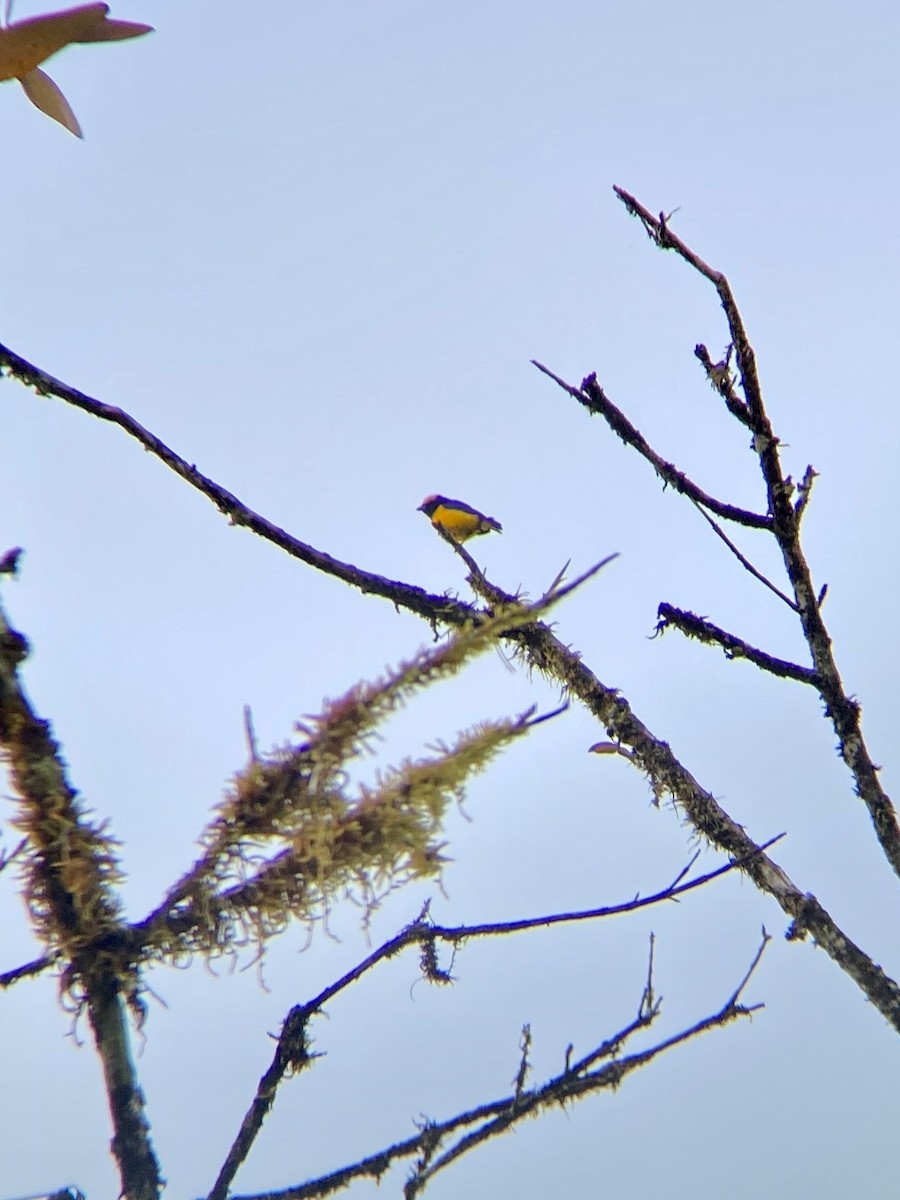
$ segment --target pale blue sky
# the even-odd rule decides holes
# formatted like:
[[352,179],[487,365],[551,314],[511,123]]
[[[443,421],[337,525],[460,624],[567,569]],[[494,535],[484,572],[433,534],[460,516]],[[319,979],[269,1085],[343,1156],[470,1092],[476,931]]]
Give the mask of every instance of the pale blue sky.
[[[77,387],[123,408],[269,519],[342,560],[435,590],[466,588],[457,562],[415,509],[429,491],[461,496],[503,521],[504,535],[477,542],[475,553],[500,585],[538,595],[570,557],[576,571],[614,550],[622,557],[558,611],[559,630],[759,841],[787,829],[777,859],[895,979],[900,972],[896,891],[813,696],[671,636],[649,642],[659,600],[687,606],[774,652],[807,660],[786,609],[747,578],[693,510],[528,363],[536,357],[575,383],[591,369],[659,451],[725,498],[758,509],[762,490],[744,431],[725,418],[691,353],[698,340],[720,353],[728,340],[713,291],[672,256],[656,252],[610,191],[619,183],[655,210],[677,208],[676,230],[731,279],[756,348],[767,401],[795,478],[810,461],[820,472],[805,539],[847,686],[861,698],[872,752],[895,793],[896,446],[898,16],[895,4],[514,3],[431,5],[411,3],[129,3],[112,15],[156,25],[153,36],[115,46],[74,46],[48,65],[85,129],[83,144],[33,109],[14,83],[0,89],[5,171],[1,341]],[[888,1196],[895,1188],[898,1039],[821,951],[783,942],[784,915],[736,877],[662,912],[462,951],[452,991],[419,984],[412,953],[356,986],[316,1028],[317,1067],[286,1087],[234,1191],[282,1188],[409,1135],[421,1115],[439,1118],[505,1092],[516,1071],[520,1026],[531,1022],[536,1081],[631,1018],[642,991],[648,931],[656,931],[662,1035],[719,1008],[745,970],[764,922],[775,938],[748,997],[768,1005],[755,1019],[677,1050],[617,1091],[524,1127],[435,1180],[431,1197],[719,1198]],[[262,745],[285,741],[296,719],[429,640],[426,627],[289,559],[238,529],[117,430],[6,382],[0,385],[0,547],[25,546],[22,580],[3,589],[10,615],[35,646],[24,676],[37,709],[53,721],[77,788],[124,842],[129,914],[141,917],[188,862],[208,810],[244,757],[241,708],[251,703]],[[378,914],[372,938],[389,937],[431,893],[440,920],[468,922],[619,901],[668,883],[693,851],[689,832],[624,762],[586,755],[602,733],[577,706],[508,753],[450,820],[446,891],[402,890]],[[140,1068],[170,1197],[206,1192],[273,1049],[266,1031],[368,951],[355,911],[340,911],[307,951],[299,928],[272,949],[261,991],[256,973],[157,970]],[[44,979],[3,996],[0,1200],[72,1182],[96,1200],[117,1194],[99,1071]],[[372,770],[480,718],[556,702],[556,692],[490,656],[393,722]],[[7,877],[0,882],[4,970],[35,954]],[[778,570],[771,548],[742,540],[761,566]],[[399,1195],[405,1167],[378,1194]]]

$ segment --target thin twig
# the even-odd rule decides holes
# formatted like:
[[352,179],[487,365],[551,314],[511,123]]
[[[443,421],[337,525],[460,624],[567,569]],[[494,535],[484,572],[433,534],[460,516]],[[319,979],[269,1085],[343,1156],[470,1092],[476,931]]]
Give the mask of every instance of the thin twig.
[[247,744],[249,761],[259,763],[260,757],[258,745],[251,706],[248,704],[243,705],[243,719],[245,738]]
[[761,928],[761,943],[757,950],[756,954],[743,978],[727,1003],[726,1007],[735,1006],[755,971],[771,939],[764,926]]
[[718,524],[704,509],[701,505],[694,501],[695,506],[702,516],[709,524],[715,533],[726,545],[746,570],[780,599],[796,614],[798,610],[797,603],[784,593],[764,575],[746,558],[733,541],[729,538]]
[[656,999],[653,983],[653,975],[655,951],[655,934],[651,931],[649,938],[647,976],[638,1007],[638,1019],[651,1015],[655,1015],[661,1008],[661,999]]
[[[580,588],[619,556],[619,552],[613,552],[597,562],[566,584],[562,583],[563,573],[559,573],[551,586],[540,599],[528,605],[535,616],[539,616]],[[451,547],[463,561],[471,574],[473,586],[485,578],[480,567],[463,545],[454,539],[438,525],[436,531]]]
[[[681,870],[669,886],[671,889],[675,889],[687,875],[699,858],[701,854],[701,850],[697,849],[687,864]],[[769,845],[774,844],[774,839],[773,839],[763,848],[768,848]]]

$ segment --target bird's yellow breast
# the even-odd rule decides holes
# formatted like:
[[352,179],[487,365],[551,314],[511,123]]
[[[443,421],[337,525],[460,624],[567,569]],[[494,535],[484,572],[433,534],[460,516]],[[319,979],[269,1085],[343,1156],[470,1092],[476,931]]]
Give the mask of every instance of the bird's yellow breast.
[[439,526],[452,538],[457,542],[461,542],[478,533],[487,532],[487,528],[478,514],[469,512],[460,509],[439,505],[431,515],[431,520],[434,525]]

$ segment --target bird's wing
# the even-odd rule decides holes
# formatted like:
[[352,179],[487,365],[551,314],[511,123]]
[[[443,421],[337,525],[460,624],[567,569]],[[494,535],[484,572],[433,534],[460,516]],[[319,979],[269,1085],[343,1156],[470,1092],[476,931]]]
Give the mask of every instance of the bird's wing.
[[453,509],[458,509],[465,512],[485,520],[483,513],[464,502],[458,500],[442,497],[441,504],[445,507]]

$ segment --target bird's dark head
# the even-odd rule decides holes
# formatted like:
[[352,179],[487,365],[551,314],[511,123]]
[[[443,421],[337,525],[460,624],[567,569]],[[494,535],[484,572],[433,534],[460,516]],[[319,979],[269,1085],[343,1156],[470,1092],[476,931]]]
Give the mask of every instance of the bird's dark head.
[[418,507],[417,511],[423,512],[430,517],[435,510],[444,501],[442,496],[435,494],[431,494],[425,498],[420,506]]

